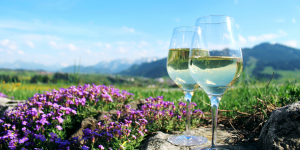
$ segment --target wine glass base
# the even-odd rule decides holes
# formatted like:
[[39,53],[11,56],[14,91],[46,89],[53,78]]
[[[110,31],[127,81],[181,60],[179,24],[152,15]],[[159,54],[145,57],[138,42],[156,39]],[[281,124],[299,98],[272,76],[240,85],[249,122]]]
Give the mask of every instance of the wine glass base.
[[168,139],[169,142],[175,145],[186,146],[194,146],[203,144],[207,142],[207,138],[206,138],[202,136],[186,135],[173,135],[175,136],[170,136]]
[[212,148],[210,147],[198,147],[191,150],[228,150],[230,149],[219,147]]

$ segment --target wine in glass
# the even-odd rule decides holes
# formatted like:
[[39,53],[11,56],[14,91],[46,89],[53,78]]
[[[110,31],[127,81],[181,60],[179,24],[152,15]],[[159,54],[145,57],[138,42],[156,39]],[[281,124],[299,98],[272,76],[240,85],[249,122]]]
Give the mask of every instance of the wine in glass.
[[190,75],[188,64],[189,59],[190,47],[193,34],[195,30],[195,27],[187,26],[180,27],[174,28],[169,49],[167,61],[167,71],[171,79],[182,89],[185,96],[185,100],[187,101],[186,124],[186,131],[184,135],[177,135],[169,137],[168,141],[176,145],[181,145],[188,146],[204,144],[208,140],[204,137],[191,135],[190,130],[190,116],[191,114],[190,105],[192,97],[194,94],[194,92],[199,86]]
[[220,100],[222,96],[231,85],[236,82],[240,75],[242,71],[243,65],[242,52],[238,42],[238,35],[235,24],[233,18],[226,16],[207,16],[205,17],[198,18],[196,22],[197,30],[194,35],[193,38],[190,51],[190,56],[189,65],[190,73],[193,78],[202,88],[206,93],[210,99],[211,103],[212,117],[212,140],[211,147],[205,149],[215,150],[216,149],[223,149],[216,146],[216,133],[218,110]]

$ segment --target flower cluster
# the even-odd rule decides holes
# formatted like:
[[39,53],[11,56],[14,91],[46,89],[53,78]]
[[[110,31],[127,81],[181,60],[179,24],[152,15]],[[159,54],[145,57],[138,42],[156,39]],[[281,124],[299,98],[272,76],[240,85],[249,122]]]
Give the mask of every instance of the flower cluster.
[[[65,89],[61,87],[58,91],[54,89],[43,94],[36,94],[27,100],[25,104],[20,104],[12,110],[5,112],[5,116],[0,119],[0,149],[95,149],[133,149],[137,147],[147,134],[160,130],[162,131],[181,130],[185,128],[186,104],[181,102],[177,107],[173,102],[163,101],[163,96],[159,96],[155,98],[151,97],[147,99],[145,104],[139,110],[131,109],[131,105],[125,105],[132,100],[133,94],[123,91],[121,92],[112,86],[96,85],[87,85],[77,87],[73,86]],[[104,121],[98,123],[97,129],[93,130],[88,128],[84,129],[82,138],[75,137],[70,139],[70,135],[74,129],[76,123],[80,123],[84,118],[95,116],[98,112],[112,109],[117,109],[118,121],[109,121],[110,116],[106,116]],[[193,110],[191,114],[194,120],[199,120],[202,110]],[[191,103],[190,108],[192,108],[197,104]]]
[[[105,123],[99,122],[98,125],[98,129],[93,131],[89,129],[85,129],[83,139],[85,140],[85,144],[86,148],[93,148],[101,146],[107,149],[133,149],[137,147],[140,141],[142,141],[146,134],[152,133],[159,130],[162,131],[181,130],[185,128],[186,108],[186,103],[180,102],[177,108],[173,102],[163,101],[163,96],[159,96],[155,98],[151,97],[145,100],[147,103],[141,106],[141,109],[135,110],[131,109],[130,105],[124,105],[125,110],[122,112],[118,111],[126,115],[125,119],[118,122]],[[192,110],[191,114],[194,120],[199,119],[203,112],[200,110]],[[197,105],[195,103],[191,103],[190,106],[192,108]]]
[[15,99],[14,98],[13,96],[10,97],[6,95],[5,94],[0,92],[0,97],[7,98]]
[[[49,146],[53,149],[60,148],[58,149],[79,148],[78,143],[76,139],[69,141],[65,139],[68,133],[66,129],[70,129],[75,121],[79,122],[83,120],[85,115],[86,116],[92,115],[93,111],[106,109],[103,104],[112,108],[114,107],[113,101],[121,103],[128,101],[134,95],[125,91],[121,92],[112,86],[107,87],[103,85],[91,85],[87,84],[79,87],[72,86],[66,89],[62,88],[58,90],[52,89],[54,90],[41,94],[36,94],[30,98],[23,104],[18,104],[18,106],[11,110],[6,112],[4,117],[0,119],[0,149],[5,148],[15,149],[20,148],[27,149],[40,148],[45,146]],[[86,109],[91,107],[93,109]]]
[[8,96],[0,92],[0,97],[2,97],[7,98]]

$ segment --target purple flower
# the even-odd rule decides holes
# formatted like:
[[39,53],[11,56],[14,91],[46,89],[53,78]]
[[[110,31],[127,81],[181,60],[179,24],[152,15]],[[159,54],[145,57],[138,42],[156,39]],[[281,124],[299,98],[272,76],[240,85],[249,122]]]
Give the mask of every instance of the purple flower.
[[44,135],[40,134],[34,134],[34,138],[38,139],[44,142],[45,140],[46,142],[46,139]]
[[0,97],[2,97],[7,98],[8,96],[0,92]]
[[21,144],[22,144],[29,140],[27,137],[22,137],[24,138],[19,139],[18,143]]
[[22,130],[24,133],[26,131],[26,127],[23,127]]
[[56,128],[59,130],[63,130],[63,129],[60,125],[56,125]]
[[102,146],[101,144],[97,147],[101,150],[104,150],[103,144]]
[[57,119],[59,123],[64,123],[62,122],[65,120],[60,117],[56,117],[56,119]]
[[83,150],[89,150],[89,147],[85,146],[84,144],[82,147]]

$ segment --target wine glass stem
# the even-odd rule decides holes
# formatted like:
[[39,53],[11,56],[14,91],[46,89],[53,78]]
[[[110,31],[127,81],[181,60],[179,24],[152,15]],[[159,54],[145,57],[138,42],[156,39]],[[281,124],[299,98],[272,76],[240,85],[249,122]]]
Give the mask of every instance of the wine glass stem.
[[212,143],[211,148],[215,148],[216,147],[217,133],[217,125],[218,113],[218,109],[219,103],[221,99],[221,97],[219,96],[214,96],[210,95],[209,97],[211,102],[212,118]]
[[191,119],[191,114],[190,105],[192,97],[194,93],[193,91],[184,91],[185,97],[185,99],[187,103],[186,119],[186,133],[184,134],[188,135],[192,134],[190,133]]

